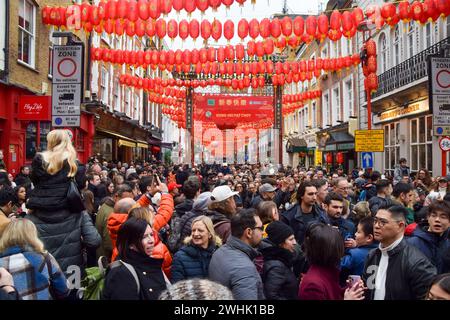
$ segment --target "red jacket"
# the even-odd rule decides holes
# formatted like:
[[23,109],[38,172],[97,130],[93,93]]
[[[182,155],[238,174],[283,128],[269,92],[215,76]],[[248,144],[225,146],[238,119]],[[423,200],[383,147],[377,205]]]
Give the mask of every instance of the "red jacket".
[[[173,214],[174,210],[174,203],[172,195],[168,194],[162,194],[160,205],[154,217],[153,222],[153,231],[159,232],[161,228],[168,224]],[[147,207],[150,205],[150,201],[146,195],[144,195],[136,202],[142,207]]]
[[339,286],[339,270],[336,268],[329,268],[312,265],[311,266],[300,282],[300,287],[298,297],[302,300],[343,300],[345,289]]

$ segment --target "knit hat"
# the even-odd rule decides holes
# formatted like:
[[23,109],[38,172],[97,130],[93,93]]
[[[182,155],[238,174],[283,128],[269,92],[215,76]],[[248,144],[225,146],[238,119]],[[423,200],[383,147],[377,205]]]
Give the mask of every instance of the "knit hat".
[[206,209],[211,202],[211,197],[212,193],[210,192],[204,192],[200,194],[198,198],[194,201],[192,210],[196,210],[201,211],[206,210]]
[[266,231],[268,235],[268,239],[273,243],[277,245],[281,244],[292,235],[294,234],[294,232],[291,227],[284,223],[280,221],[273,221],[267,226]]
[[233,296],[231,291],[226,287],[218,283],[205,279],[190,279],[186,280],[180,281],[171,286],[160,295],[159,300],[233,300]]

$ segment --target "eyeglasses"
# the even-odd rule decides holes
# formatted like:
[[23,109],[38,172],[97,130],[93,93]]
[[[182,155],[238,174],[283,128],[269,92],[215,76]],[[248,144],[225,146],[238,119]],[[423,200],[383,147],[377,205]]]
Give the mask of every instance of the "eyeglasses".
[[254,231],[254,229],[258,229],[263,232],[264,230],[262,226],[257,226],[252,228]]
[[375,217],[374,218],[374,225],[378,224],[380,227],[384,227],[387,223],[388,224],[393,221],[395,222],[399,222],[399,220],[394,220],[390,221],[388,220]]

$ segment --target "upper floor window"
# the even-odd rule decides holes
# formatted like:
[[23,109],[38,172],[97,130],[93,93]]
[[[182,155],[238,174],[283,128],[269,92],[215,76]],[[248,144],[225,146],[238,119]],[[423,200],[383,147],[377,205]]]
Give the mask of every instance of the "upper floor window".
[[18,46],[18,60],[25,63],[30,66],[34,68],[35,66],[35,25],[36,7],[31,1],[27,0],[19,0],[19,23]]
[[388,67],[387,63],[388,55],[388,48],[387,43],[386,36],[383,32],[380,36],[379,40],[380,56],[379,65],[380,69],[380,73],[381,73],[386,71]]
[[109,88],[109,74],[106,68],[102,67],[101,70],[101,99],[107,106],[109,102],[108,100]]
[[401,61],[400,54],[401,50],[400,43],[401,45],[400,38],[400,34],[399,27],[398,25],[395,27],[393,40],[394,56],[394,65],[396,65],[400,64],[400,59]]
[[316,126],[316,104],[315,100],[312,104],[312,127],[315,128]]
[[120,85],[119,80],[117,77],[114,81],[114,106],[115,110],[120,111]]
[[449,37],[450,37],[450,15],[448,18],[447,16],[446,23],[446,36]]
[[409,48],[408,51],[408,58],[411,58],[413,55],[414,57],[415,49],[414,47],[415,43],[414,39],[415,33],[415,22],[409,22],[408,26],[407,27],[408,34],[407,35],[407,48]]

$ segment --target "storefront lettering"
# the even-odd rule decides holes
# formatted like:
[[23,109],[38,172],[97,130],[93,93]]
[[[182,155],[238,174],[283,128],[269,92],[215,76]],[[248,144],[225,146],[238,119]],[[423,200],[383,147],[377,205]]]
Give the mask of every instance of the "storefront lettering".
[[28,104],[28,103],[24,105],[24,110],[27,112],[39,112],[45,107],[42,104],[38,103]]
[[429,110],[428,100],[427,100],[412,104],[404,108],[399,108],[389,111],[384,112],[376,118],[375,119],[374,123],[384,122],[395,119],[410,115],[415,114]]

